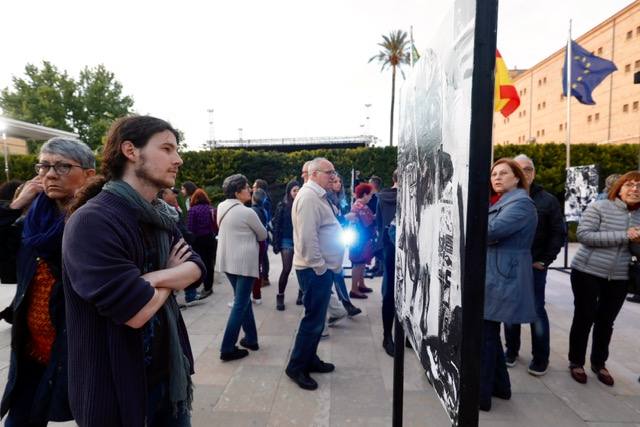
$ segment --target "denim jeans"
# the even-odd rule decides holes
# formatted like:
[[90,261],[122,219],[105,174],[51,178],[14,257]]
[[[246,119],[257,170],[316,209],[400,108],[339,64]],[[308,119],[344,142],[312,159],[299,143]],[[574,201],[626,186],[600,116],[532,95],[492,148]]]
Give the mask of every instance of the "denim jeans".
[[395,316],[395,244],[385,242],[383,248],[383,257],[384,261],[383,268],[383,275],[381,291],[382,295],[382,311],[383,337],[387,338],[392,336],[394,318]]
[[610,281],[573,269],[571,273],[571,284],[574,297],[574,314],[569,337],[569,361],[572,365],[583,366],[585,362],[585,355],[590,331],[593,325],[592,343],[590,361],[592,366],[597,369],[604,367],[609,355],[609,345],[613,331],[613,324],[625,300],[627,291],[628,281],[618,280]]
[[500,323],[488,320],[484,320],[483,327],[483,338],[481,354],[480,391],[480,403],[490,402],[492,394],[510,395],[511,391],[510,381],[500,336]]
[[169,399],[169,392],[167,383],[161,383],[152,387],[149,393],[147,401],[148,408],[147,411],[147,425],[150,427],[191,427],[191,417],[190,412],[184,402],[179,402],[177,406],[177,411],[174,416],[173,406]]
[[334,273],[333,276],[335,290],[338,298],[342,302],[350,302],[350,298],[347,289],[344,277],[344,272],[342,271],[339,273]]
[[[548,316],[545,307],[545,293],[547,270],[540,270],[533,268],[535,303],[537,317],[536,321],[530,324],[533,362],[546,365],[548,364],[550,351],[550,333]],[[520,337],[521,328],[519,324],[505,324],[505,331],[506,351],[509,356],[517,356],[521,346]]]
[[311,366],[318,361],[317,349],[325,323],[325,320],[335,273],[329,270],[318,277],[312,268],[296,270],[298,281],[303,292],[303,302],[305,313],[300,323],[287,369],[293,372],[308,372]]
[[229,353],[234,350],[237,342],[241,327],[245,334],[245,338],[249,344],[258,344],[258,339],[256,326],[250,299],[253,283],[255,278],[226,273],[229,280],[234,290],[234,303],[230,313],[223,337],[221,348],[221,353]]

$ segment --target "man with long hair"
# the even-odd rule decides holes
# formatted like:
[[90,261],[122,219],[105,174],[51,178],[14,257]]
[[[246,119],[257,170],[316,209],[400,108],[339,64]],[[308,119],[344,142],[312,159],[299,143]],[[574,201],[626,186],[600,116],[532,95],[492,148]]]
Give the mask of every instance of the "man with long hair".
[[103,154],[102,171],[107,183],[96,181],[93,186],[104,185],[101,192],[84,189],[83,194],[96,195],[88,201],[80,194],[75,207],[66,226],[63,242],[64,286],[67,311],[69,365],[69,398],[71,410],[79,426],[189,426],[193,388],[190,376],[193,372],[193,360],[186,329],[173,293],[201,279],[206,272],[202,261],[181,238],[165,203],[159,203],[156,196],[160,189],[174,186],[177,173],[182,161],[177,151],[177,132],[168,122],[148,116],[131,116],[116,121],[109,132]]

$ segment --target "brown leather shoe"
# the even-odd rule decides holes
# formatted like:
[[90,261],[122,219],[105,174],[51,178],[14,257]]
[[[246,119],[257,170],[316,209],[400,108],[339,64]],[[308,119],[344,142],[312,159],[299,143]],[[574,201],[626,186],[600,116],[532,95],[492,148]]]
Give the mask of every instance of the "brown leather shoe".
[[569,368],[572,378],[579,383],[584,384],[586,384],[587,380],[587,375],[582,366],[570,366]]
[[608,386],[613,386],[614,384],[614,380],[607,369],[603,367],[599,369],[592,366],[591,369],[593,372],[597,374],[597,379],[604,384]]

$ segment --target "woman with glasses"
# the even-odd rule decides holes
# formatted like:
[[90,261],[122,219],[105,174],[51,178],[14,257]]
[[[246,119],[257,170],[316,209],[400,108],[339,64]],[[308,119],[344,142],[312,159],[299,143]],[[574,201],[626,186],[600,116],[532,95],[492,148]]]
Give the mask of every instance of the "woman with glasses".
[[[10,308],[12,321],[11,356],[7,383],[0,407],[0,416],[8,415],[4,426],[46,426],[49,421],[65,421],[73,419],[69,407],[67,389],[67,361],[65,307],[62,285],[61,264],[62,237],[67,209],[75,194],[95,172],[95,158],[90,148],[82,142],[65,138],[53,138],[46,142],[40,150],[39,161],[35,166],[36,176],[27,182],[19,195],[6,207],[0,207],[0,227],[5,228],[15,226],[22,227],[21,239],[17,241],[9,240],[0,242],[0,256],[18,253],[16,267],[18,277],[16,294]],[[16,223],[24,208],[31,205],[22,223]]]
[[609,352],[608,347],[612,335],[614,322],[623,304],[627,292],[629,265],[631,258],[630,245],[640,242],[640,171],[631,171],[619,178],[610,188],[607,199],[592,202],[583,213],[577,229],[577,238],[581,245],[572,262],[571,283],[574,299],[574,314],[570,332],[569,353],[569,368],[572,378],[576,381],[583,384],[587,382],[587,376],[584,368],[588,338],[593,326],[590,361],[592,370],[603,384],[610,386],[614,385],[614,380],[605,365]]
[[246,335],[239,342],[241,346],[254,351],[259,350],[257,331],[250,299],[254,280],[259,278],[259,242],[266,240],[267,232],[255,211],[244,205],[252,200],[251,191],[245,176],[240,174],[228,176],[223,182],[223,190],[226,200],[218,204],[217,219],[219,229],[218,240],[218,252],[216,262],[216,270],[226,273],[234,292],[234,299],[222,341],[220,358],[224,361],[236,360],[248,356],[248,350],[238,348],[236,345],[241,327]]

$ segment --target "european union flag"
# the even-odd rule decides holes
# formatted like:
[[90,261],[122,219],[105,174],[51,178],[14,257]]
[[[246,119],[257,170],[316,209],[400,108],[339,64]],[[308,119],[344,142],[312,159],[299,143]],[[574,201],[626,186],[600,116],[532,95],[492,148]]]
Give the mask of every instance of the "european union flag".
[[[575,96],[578,101],[583,104],[594,105],[595,103],[591,95],[593,90],[611,73],[618,69],[613,62],[599,57],[586,50],[572,40],[571,43],[571,54],[572,58],[571,67],[571,95]],[[563,69],[563,95],[567,95],[566,73],[567,61],[565,52],[565,63]]]

